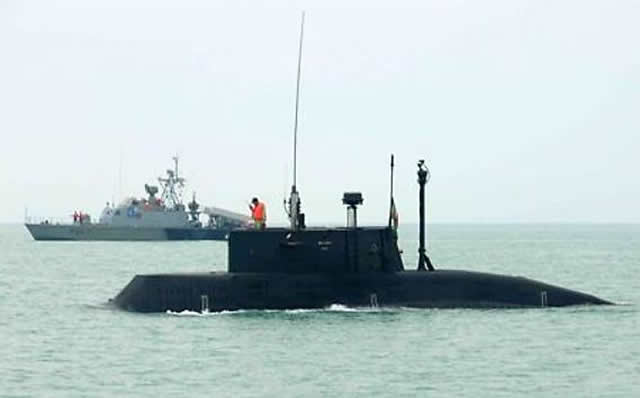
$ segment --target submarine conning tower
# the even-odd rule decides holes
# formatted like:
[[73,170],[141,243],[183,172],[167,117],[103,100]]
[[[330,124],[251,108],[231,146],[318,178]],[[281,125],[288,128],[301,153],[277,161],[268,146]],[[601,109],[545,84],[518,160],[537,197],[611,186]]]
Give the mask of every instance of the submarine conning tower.
[[[292,223],[293,228],[270,228],[263,230],[235,230],[230,233],[228,245],[228,272],[235,273],[344,274],[379,272],[394,272],[405,271],[397,244],[397,233],[391,226],[383,227],[358,227],[357,207],[363,204],[364,200],[361,192],[344,192],[341,202],[347,207],[346,228],[307,228],[302,224]],[[424,160],[419,160],[418,166],[420,233],[418,271],[435,270],[425,251],[425,186],[430,176],[428,169],[424,164]],[[393,159],[391,172],[393,176]]]
[[343,202],[347,206],[347,226],[340,228],[305,228],[301,229],[277,228],[269,228],[261,231],[251,230],[235,230],[230,233],[228,244],[228,270],[232,273],[291,273],[295,274],[326,273],[333,274],[375,272],[396,272],[404,270],[397,244],[395,231],[387,227],[358,227],[356,206],[364,202],[360,192],[346,192],[343,197]]

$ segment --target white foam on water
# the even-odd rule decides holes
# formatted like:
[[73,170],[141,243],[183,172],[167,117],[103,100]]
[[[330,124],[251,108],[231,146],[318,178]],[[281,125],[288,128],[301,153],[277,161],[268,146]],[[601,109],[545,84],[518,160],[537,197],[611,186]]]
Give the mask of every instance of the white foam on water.
[[184,310],[185,311],[175,312],[167,309],[166,314],[174,316],[205,316],[209,313],[202,313],[194,311]]
[[230,310],[211,312],[208,311],[206,312],[191,311],[187,310],[181,311],[175,311],[167,310],[166,313],[167,315],[176,316],[187,316],[187,317],[191,316],[200,317],[213,316],[228,315],[243,314],[248,312],[257,311],[259,310],[236,310],[230,311]]
[[299,314],[320,313],[370,313],[391,312],[405,309],[398,307],[389,308],[381,307],[350,307],[343,304],[336,303],[323,308],[303,309],[305,308],[295,309],[287,309],[283,310],[277,309],[266,309],[262,310],[256,309],[227,310],[215,312],[200,312],[187,310],[181,311],[176,311],[166,310],[167,315],[182,317],[201,317],[227,315],[234,315],[252,313],[260,313],[264,314],[269,313]]
[[358,307],[360,308],[353,307],[349,307],[345,305],[341,304],[333,304],[326,308],[325,307],[325,311],[336,312],[365,312],[369,310],[372,310],[374,308],[364,307]]

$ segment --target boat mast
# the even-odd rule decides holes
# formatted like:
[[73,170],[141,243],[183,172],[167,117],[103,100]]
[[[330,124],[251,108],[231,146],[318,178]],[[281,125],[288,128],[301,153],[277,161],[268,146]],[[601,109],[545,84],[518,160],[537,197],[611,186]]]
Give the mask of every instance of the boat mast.
[[183,190],[185,179],[179,176],[178,171],[178,163],[179,159],[177,155],[172,158],[175,165],[173,170],[168,169],[166,172],[167,174],[167,178],[157,178],[163,189],[161,196],[164,203],[167,208],[176,209],[183,207],[182,198]]
[[294,127],[293,158],[293,183],[288,204],[288,214],[290,222],[290,226],[292,230],[297,230],[303,227],[304,222],[300,210],[301,203],[296,184],[297,180],[297,135],[298,125],[299,103],[301,69],[303,43],[304,21],[305,14],[303,10],[301,17],[301,23],[299,47],[297,71],[296,94],[295,104]]
[[118,176],[118,190],[117,194],[118,196],[118,200],[122,200],[122,185],[123,165],[123,150],[121,146],[120,151],[119,161]]
[[394,217],[395,206],[394,201],[394,156],[395,155],[391,154],[390,169],[390,204],[388,220],[388,227],[391,228],[393,219]]

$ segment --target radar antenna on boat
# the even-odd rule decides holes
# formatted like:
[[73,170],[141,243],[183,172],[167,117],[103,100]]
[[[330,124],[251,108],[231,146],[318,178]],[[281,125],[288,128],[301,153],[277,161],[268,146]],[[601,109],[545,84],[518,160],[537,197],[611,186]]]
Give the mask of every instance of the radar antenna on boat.
[[184,207],[182,198],[185,180],[185,179],[179,176],[178,163],[179,159],[178,156],[171,157],[175,162],[174,170],[167,169],[167,178],[157,178],[162,188],[162,193],[161,198],[167,208],[172,208],[176,209]]
[[297,136],[298,124],[299,102],[300,87],[301,65],[303,44],[304,22],[305,13],[303,10],[301,17],[301,23],[297,71],[296,94],[294,124],[293,160],[293,182],[290,195],[289,200],[285,200],[286,211],[290,222],[290,228],[293,230],[298,230],[305,227],[304,215],[301,211],[301,204],[299,192],[297,190],[296,182],[297,174]]

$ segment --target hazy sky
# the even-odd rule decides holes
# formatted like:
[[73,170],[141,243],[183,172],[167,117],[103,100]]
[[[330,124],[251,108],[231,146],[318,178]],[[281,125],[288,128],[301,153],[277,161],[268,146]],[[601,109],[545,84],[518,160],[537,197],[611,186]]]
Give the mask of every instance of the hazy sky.
[[350,2],[347,9],[340,2],[273,2],[201,1],[54,1],[0,0],[0,222],[22,222],[25,206],[33,216],[65,216],[80,208],[97,216],[106,201],[130,195],[143,196],[145,183],[155,183],[178,152],[190,195],[194,189],[202,203],[244,212],[247,200],[256,194],[267,202],[270,222],[283,222],[282,200],[291,185],[293,116],[300,10],[307,9],[302,76],[298,184],[309,224],[343,220],[342,191],[361,190],[366,201],[359,215],[365,223],[387,222],[390,152],[396,153],[396,198],[402,222],[417,220],[416,159],[425,158],[433,175],[428,187],[430,220],[444,222],[640,222],[640,45],[640,1],[514,1]]

